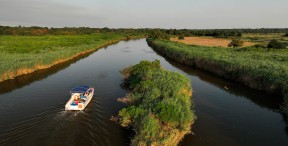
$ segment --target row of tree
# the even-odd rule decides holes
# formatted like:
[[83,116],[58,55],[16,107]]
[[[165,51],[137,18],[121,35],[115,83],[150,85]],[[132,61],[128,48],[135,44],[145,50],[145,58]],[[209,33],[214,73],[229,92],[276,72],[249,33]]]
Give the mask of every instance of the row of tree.
[[72,27],[56,28],[50,27],[52,28],[35,26],[29,27],[19,26],[15,27],[7,26],[1,26],[0,24],[0,35],[33,35],[37,36],[38,35],[45,35],[49,34],[54,35],[65,35],[86,34],[90,34],[102,32],[107,32],[130,33],[160,33],[170,35],[197,36],[203,36],[226,37],[241,37],[243,33],[286,33],[286,36],[288,36],[288,28],[282,28],[284,29],[279,28],[255,29],[158,29],[144,28],[138,29],[126,28],[116,29],[104,27],[105,28],[100,28],[78,27]]
[[87,34],[113,32],[129,34],[134,33],[148,33],[151,31],[148,29],[132,29],[128,28],[118,29],[113,29],[105,27],[106,28],[99,28],[79,27],[74,27],[54,28],[42,27],[34,26],[30,27],[16,26],[18,27],[2,26],[0,24],[0,35],[23,35],[28,36],[51,35],[72,35]]
[[168,34],[175,35],[194,36],[204,36],[223,37],[241,37],[243,33],[287,33],[287,37],[288,35],[288,28],[265,28],[261,29],[205,29],[201,30],[193,29],[179,29],[181,30],[174,29],[166,30],[167,35]]

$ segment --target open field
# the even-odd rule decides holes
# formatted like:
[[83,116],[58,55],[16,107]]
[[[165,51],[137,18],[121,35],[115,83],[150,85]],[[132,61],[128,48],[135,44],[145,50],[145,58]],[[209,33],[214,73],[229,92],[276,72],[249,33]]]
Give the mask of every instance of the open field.
[[[64,62],[80,55],[94,51],[98,48],[100,48],[111,43],[126,39],[128,37],[124,34],[108,33],[97,33],[99,34],[83,35],[60,35],[56,36],[52,35],[42,36],[1,36],[0,39],[1,44],[0,45],[0,81],[11,79],[17,76],[30,73],[38,70],[48,68],[54,65]],[[141,37],[140,35],[135,37]],[[131,36],[132,38],[135,36]]]
[[[185,39],[184,40],[180,40],[177,38],[173,38],[170,40],[174,41],[179,42],[186,44],[193,45],[203,46],[220,47],[228,47],[228,45],[231,41],[231,39],[218,38],[210,37],[185,37]],[[244,47],[251,46],[252,46],[256,43],[250,42],[245,41],[247,42],[244,43]]]

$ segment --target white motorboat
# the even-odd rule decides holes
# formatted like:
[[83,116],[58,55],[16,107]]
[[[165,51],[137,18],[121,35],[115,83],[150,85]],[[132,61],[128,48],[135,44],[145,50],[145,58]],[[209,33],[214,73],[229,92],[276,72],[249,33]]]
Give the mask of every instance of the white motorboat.
[[65,110],[84,110],[85,108],[89,103],[93,97],[94,93],[94,89],[93,87],[85,86],[75,86],[70,92],[71,96],[70,100],[66,103],[65,108]]

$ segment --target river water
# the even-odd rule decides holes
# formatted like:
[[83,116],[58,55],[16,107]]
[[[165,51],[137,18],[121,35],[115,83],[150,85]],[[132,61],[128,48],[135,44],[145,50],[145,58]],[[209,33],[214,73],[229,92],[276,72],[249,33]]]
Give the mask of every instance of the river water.
[[[210,146],[221,145],[219,146],[232,145],[249,145],[253,146],[258,145],[271,145],[275,146],[288,145],[288,132],[287,124],[282,116],[279,112],[279,108],[281,101],[281,97],[250,89],[246,87],[233,82],[222,79],[213,75],[194,68],[185,66],[164,58],[155,52],[149,47],[144,39],[137,40],[123,41],[99,50],[89,55],[83,56],[69,62],[58,65],[50,69],[44,70],[31,74],[22,76],[15,79],[4,82],[0,84],[0,97],[1,101],[0,112],[0,145],[20,145],[31,146],[35,145],[40,146],[49,145],[53,146],[68,145],[91,145],[116,146],[129,145],[130,138],[133,136],[133,131],[128,129],[123,128],[108,119],[113,115],[117,115],[118,111],[126,105],[117,102],[117,98],[125,96],[128,91],[120,86],[123,81],[119,71],[123,68],[138,63],[142,60],[148,60],[152,61],[156,59],[160,60],[162,66],[168,70],[179,72],[189,77],[192,83],[194,108],[198,119],[192,128],[193,133],[186,135],[180,145],[186,146],[191,145],[196,146],[201,145]],[[64,111],[64,106],[69,98],[69,90],[76,85],[89,85],[95,87],[95,93],[94,97],[84,111],[76,112]]]

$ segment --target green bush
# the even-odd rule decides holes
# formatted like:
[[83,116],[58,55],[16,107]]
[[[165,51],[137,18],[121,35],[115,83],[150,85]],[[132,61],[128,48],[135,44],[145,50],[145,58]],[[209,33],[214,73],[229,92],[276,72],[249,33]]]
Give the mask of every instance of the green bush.
[[178,39],[180,40],[184,40],[185,39],[184,35],[179,35]]
[[276,40],[271,40],[267,46],[267,48],[281,49],[284,49],[285,47],[286,46],[282,43]]
[[242,40],[238,39],[232,39],[232,40],[228,45],[228,47],[241,47],[245,44],[244,43]]

